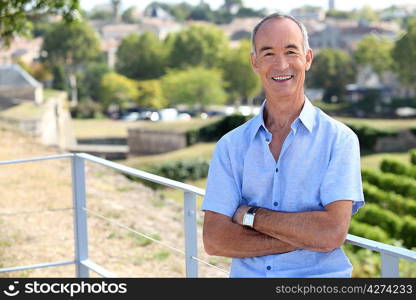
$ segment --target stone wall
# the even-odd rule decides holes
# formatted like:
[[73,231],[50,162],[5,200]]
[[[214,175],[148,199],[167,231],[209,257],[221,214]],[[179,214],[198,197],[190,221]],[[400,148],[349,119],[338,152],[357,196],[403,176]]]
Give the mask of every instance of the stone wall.
[[143,155],[163,153],[172,151],[184,148],[187,146],[185,133],[172,132],[158,131],[140,128],[129,128],[128,131],[128,139],[129,155]]

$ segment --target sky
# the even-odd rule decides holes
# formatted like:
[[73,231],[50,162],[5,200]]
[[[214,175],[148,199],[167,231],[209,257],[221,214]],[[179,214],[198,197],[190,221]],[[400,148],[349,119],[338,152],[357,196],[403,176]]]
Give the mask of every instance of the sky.
[[[320,6],[327,10],[328,4],[328,0],[249,0],[242,0],[245,6],[255,9],[265,8],[273,10],[279,10],[288,13],[291,9],[302,6],[307,5]],[[380,9],[388,7],[392,5],[402,5],[411,4],[416,5],[416,0],[339,0],[335,0],[335,5],[336,9],[345,10],[351,10],[355,8],[360,8],[365,5],[369,5],[374,9]],[[154,0],[121,0],[123,10],[131,6],[137,6],[139,9],[143,9]],[[89,10],[98,4],[104,4],[109,2],[111,0],[80,0],[81,6],[84,9]],[[200,0],[159,0],[159,2],[170,3],[175,3],[186,2],[193,5],[199,4]],[[212,9],[216,9],[224,3],[224,0],[205,0],[205,2],[209,4]]]

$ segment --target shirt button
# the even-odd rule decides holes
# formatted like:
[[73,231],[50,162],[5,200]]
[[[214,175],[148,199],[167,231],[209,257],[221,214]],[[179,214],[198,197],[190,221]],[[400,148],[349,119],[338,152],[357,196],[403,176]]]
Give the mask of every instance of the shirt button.
[[266,138],[266,142],[269,143],[270,141],[270,139],[268,138]]
[[278,206],[278,202],[274,202],[273,204],[274,206]]
[[267,268],[267,270],[271,270],[271,266],[267,266],[266,270]]
[[279,168],[278,170],[277,166],[275,172],[278,173],[279,172]]

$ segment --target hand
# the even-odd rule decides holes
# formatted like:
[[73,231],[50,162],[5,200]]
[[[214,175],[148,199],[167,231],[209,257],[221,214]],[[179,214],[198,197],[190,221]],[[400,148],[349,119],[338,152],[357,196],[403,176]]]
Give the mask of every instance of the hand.
[[250,208],[251,207],[246,205],[242,205],[238,207],[238,208],[235,212],[232,219],[233,222],[238,224],[241,225],[242,225],[243,221],[243,218],[245,214]]

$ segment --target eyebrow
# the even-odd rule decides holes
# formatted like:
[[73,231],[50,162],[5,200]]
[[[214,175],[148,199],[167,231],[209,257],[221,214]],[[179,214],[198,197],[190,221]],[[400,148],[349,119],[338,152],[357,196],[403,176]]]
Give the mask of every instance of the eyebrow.
[[[284,47],[286,49],[294,49],[299,50],[299,47],[297,45],[293,44],[289,44]],[[265,51],[273,49],[273,47],[269,46],[264,46],[260,48],[259,52]]]

